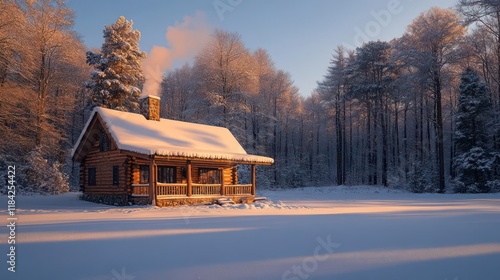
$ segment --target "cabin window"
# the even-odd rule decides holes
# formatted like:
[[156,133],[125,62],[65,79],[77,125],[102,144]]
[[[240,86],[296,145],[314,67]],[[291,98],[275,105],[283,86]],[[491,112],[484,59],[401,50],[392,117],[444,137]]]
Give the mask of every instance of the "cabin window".
[[113,185],[119,185],[119,166],[113,166]]
[[140,168],[140,184],[145,184],[149,183],[150,177],[150,172],[149,165],[141,165]]
[[184,167],[181,168],[181,173],[182,179],[186,179],[187,177],[187,169]]
[[88,168],[88,185],[91,186],[95,186],[96,184],[96,168]]
[[217,169],[204,169],[200,168],[199,171],[199,183],[204,184],[220,184],[221,182],[221,171]]
[[99,146],[100,152],[105,152],[110,150],[111,143],[109,138],[106,133],[102,131],[99,135]]
[[158,182],[161,183],[176,183],[176,169],[175,167],[159,166],[158,169]]

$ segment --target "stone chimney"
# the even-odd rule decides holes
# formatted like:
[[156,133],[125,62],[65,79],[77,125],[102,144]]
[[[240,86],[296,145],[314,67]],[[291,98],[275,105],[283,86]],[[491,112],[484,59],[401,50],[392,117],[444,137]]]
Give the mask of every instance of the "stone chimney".
[[147,120],[160,121],[160,97],[149,95],[145,96],[141,96],[139,100],[140,104],[140,111],[141,113]]

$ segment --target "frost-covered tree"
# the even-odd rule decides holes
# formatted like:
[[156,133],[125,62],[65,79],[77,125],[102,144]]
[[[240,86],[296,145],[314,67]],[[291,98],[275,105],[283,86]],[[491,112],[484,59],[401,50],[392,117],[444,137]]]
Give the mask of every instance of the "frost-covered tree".
[[28,154],[28,163],[25,172],[27,175],[27,183],[29,184],[29,188],[25,188],[25,190],[44,194],[58,194],[70,191],[69,188],[68,176],[62,172],[62,165],[56,161],[51,164],[43,155],[41,147],[36,147],[33,151]]
[[39,181],[28,180],[24,167],[28,165],[30,151],[35,147],[41,147],[39,151],[49,167],[43,172],[54,175],[50,168],[57,166],[59,176],[65,167],[61,165],[68,157],[68,149],[71,145],[69,133],[72,129],[72,115],[76,106],[74,99],[87,75],[85,68],[85,48],[73,29],[73,11],[61,0],[8,0],[0,2],[0,133],[3,137],[0,141],[0,167],[5,169],[9,165],[15,165],[17,170],[16,179],[20,191],[30,190],[37,185],[47,182],[43,178]]
[[[495,63],[500,63],[500,1],[494,0],[459,0],[458,3],[457,9],[462,15],[467,24],[477,24],[485,32],[490,34],[493,38],[494,43],[491,46],[495,54]],[[497,96],[497,102],[500,102],[500,71],[497,70],[496,76]]]
[[417,162],[413,162],[409,170],[407,178],[408,189],[412,192],[416,193],[433,192],[437,191],[435,184],[434,184],[437,173],[435,169],[433,170],[432,166],[428,165],[425,165],[420,162],[416,161]]
[[[500,65],[500,1],[496,0],[460,0],[456,8],[462,15],[465,22],[471,26],[473,31],[469,37],[468,45],[472,47],[472,52],[473,56],[468,58],[476,62],[484,79],[488,86],[492,100],[495,120],[493,126],[489,129],[495,132],[492,134],[493,148],[495,153],[500,154],[500,70],[498,66]],[[497,177],[500,176],[500,167],[497,163],[494,173]]]
[[144,77],[141,68],[141,60],[146,57],[146,53],[141,51],[138,44],[140,37],[140,32],[133,29],[133,22],[125,19],[122,15],[114,24],[105,27],[103,36],[105,40],[101,48],[101,53],[87,52],[87,63],[95,67],[90,79],[85,86],[91,90],[90,102],[95,106],[100,106],[125,111],[136,111],[138,108],[138,99],[141,94],[140,86],[144,81]]
[[434,119],[435,141],[437,157],[436,158],[438,173],[438,182],[440,192],[444,192],[445,188],[445,162],[443,108],[443,93],[445,89],[445,75],[450,67],[457,62],[460,57],[457,52],[457,44],[460,43],[466,30],[460,21],[459,15],[449,9],[445,9],[434,7],[419,16],[407,27],[407,31],[403,38],[406,46],[409,61],[418,69],[420,73],[425,79],[434,101]]
[[234,129],[233,133],[239,134],[238,130],[242,127],[236,109],[241,109],[242,101],[245,92],[248,92],[252,74],[250,70],[253,63],[249,50],[245,47],[238,33],[233,33],[216,30],[213,35],[212,41],[196,56],[195,67],[203,77],[201,87],[211,104],[214,110],[210,122],[216,125],[222,125]]
[[0,74],[0,86],[4,85],[7,79],[11,66],[15,64],[16,60],[15,52],[20,46],[20,42],[16,41],[16,36],[22,29],[26,21],[20,6],[13,1],[4,1],[6,0],[0,2]]
[[196,116],[198,112],[197,107],[207,107],[203,100],[198,92],[196,92],[197,82],[195,78],[195,74],[191,66],[186,63],[183,67],[170,71],[163,77],[161,93],[161,114],[163,118],[176,119],[174,120],[191,121],[196,120]]
[[339,46],[335,51],[323,81],[318,84],[318,90],[322,99],[325,103],[326,109],[332,117],[335,124],[336,148],[336,180],[338,185],[343,185],[346,180],[346,135],[345,109],[346,107],[346,93],[349,88],[346,68],[348,63],[347,52],[343,46]]
[[456,131],[455,136],[457,156],[455,164],[458,174],[456,181],[456,191],[461,192],[485,192],[489,191],[488,182],[494,159],[493,155],[491,154],[490,131],[489,127],[491,123],[492,111],[492,105],[486,84],[480,81],[477,73],[469,67],[462,76],[461,81],[458,107],[456,117]]
[[[370,173],[370,183],[377,184],[378,173],[377,168],[378,163],[377,146],[381,144],[382,150],[382,156],[381,160],[382,164],[381,181],[382,185],[387,186],[388,182],[387,178],[388,170],[388,153],[387,149],[388,143],[388,130],[386,120],[388,116],[386,116],[388,101],[388,88],[392,80],[391,76],[392,66],[390,62],[390,58],[391,46],[386,42],[376,41],[378,42],[369,42],[362,47],[357,49],[356,66],[358,72],[362,73],[355,82],[360,82],[354,88],[353,92],[354,96],[359,95],[362,100],[367,104],[367,126],[370,127],[370,114],[373,114],[372,118],[373,124],[373,135],[368,133],[368,137],[372,142],[368,152]],[[380,132],[383,141],[380,144],[376,134]]]

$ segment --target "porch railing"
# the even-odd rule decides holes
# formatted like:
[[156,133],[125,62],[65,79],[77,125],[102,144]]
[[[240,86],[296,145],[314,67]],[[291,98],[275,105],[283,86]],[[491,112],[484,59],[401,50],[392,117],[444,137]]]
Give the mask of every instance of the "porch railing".
[[221,195],[221,184],[192,184],[192,194],[195,195]]
[[[156,193],[157,197],[166,197],[183,196],[187,196],[188,191],[186,183],[157,183],[156,188]],[[192,184],[192,196],[219,196],[222,194],[221,190],[222,186],[221,184]],[[247,184],[245,185],[224,185],[224,193],[226,196],[239,195],[251,195],[252,191],[252,184]],[[149,196],[149,190],[150,186],[147,184],[132,184],[132,190],[133,188],[132,196],[138,197],[145,196]]]
[[183,183],[176,184],[176,183],[171,184],[163,183],[157,183],[157,190],[156,195],[159,196],[187,196],[187,184]]
[[147,196],[145,197],[149,196],[149,184],[132,184],[132,196],[136,197]]
[[246,185],[225,185],[225,194],[228,195],[251,195],[252,191],[252,185],[250,184]]

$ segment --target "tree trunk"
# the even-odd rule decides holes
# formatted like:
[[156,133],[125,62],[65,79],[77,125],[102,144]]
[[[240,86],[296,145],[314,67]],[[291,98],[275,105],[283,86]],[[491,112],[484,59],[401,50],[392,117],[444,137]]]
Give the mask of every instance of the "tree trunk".
[[342,156],[343,136],[341,124],[341,118],[340,105],[338,99],[337,99],[335,107],[336,111],[335,113],[336,129],[336,135],[337,141],[336,150],[337,172],[337,185],[342,185],[344,184],[343,179],[343,158]]
[[385,107],[383,102],[381,99],[380,118],[382,133],[382,185],[384,186],[388,186],[388,178],[387,180],[388,172],[388,135],[387,126],[385,118],[385,111],[384,107]]
[[408,142],[408,131],[407,124],[408,126],[407,119],[407,114],[409,105],[410,104],[406,103],[404,109],[404,118],[403,137],[403,141],[404,161],[404,166],[405,178],[406,180],[409,171],[409,167]]
[[374,180],[372,170],[372,162],[373,158],[372,154],[373,150],[372,150],[371,129],[371,114],[370,105],[368,105],[367,108],[367,158],[368,164],[367,168],[368,176],[368,182],[371,186],[372,185],[374,184]]
[[444,146],[443,125],[442,112],[442,108],[441,83],[439,74],[436,70],[434,73],[435,77],[435,82],[436,112],[436,141],[438,153],[438,162],[439,190],[442,194],[445,190],[445,167]]
[[394,146],[395,144],[395,154],[394,161],[395,171],[401,165],[400,154],[400,147],[399,128],[399,113],[398,102],[396,101],[394,102],[395,112],[394,127],[395,141]]
[[37,105],[36,116],[36,126],[35,145],[39,147],[42,143],[43,130],[44,122],[44,118],[46,107],[46,99],[47,97],[49,77],[46,62],[45,50],[42,50],[40,61],[40,66],[39,71],[40,71],[38,79]]

